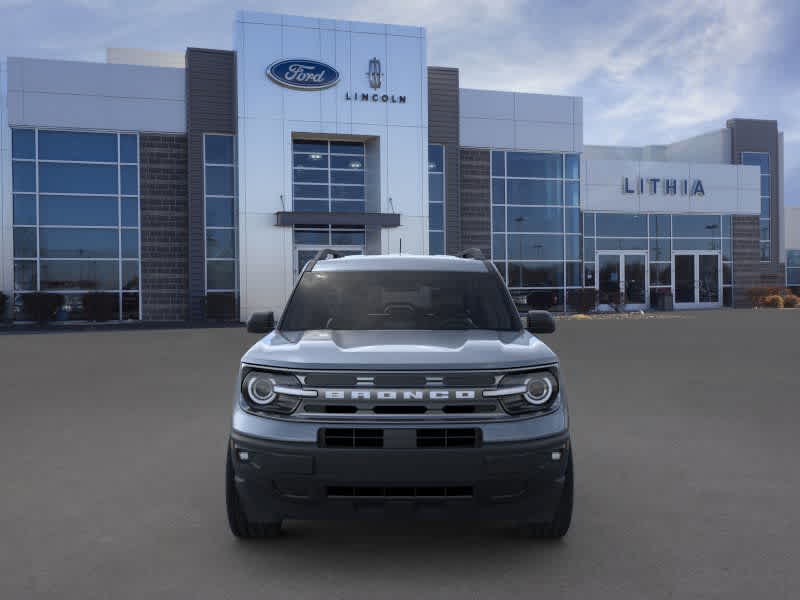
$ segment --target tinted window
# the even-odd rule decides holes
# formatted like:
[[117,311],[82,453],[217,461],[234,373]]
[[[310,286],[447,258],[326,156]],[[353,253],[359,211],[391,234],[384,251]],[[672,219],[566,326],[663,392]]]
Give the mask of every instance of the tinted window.
[[293,150],[297,152],[318,153],[328,153],[328,147],[327,142],[322,142],[307,140],[293,140]]
[[335,199],[364,199],[364,186],[354,186],[332,185],[331,188],[331,196]]
[[596,236],[647,237],[647,217],[643,215],[633,214],[612,214],[598,213],[596,216]]
[[117,165],[96,165],[49,163],[39,163],[40,192],[69,193],[118,194],[117,183]]
[[205,162],[213,164],[234,164],[233,136],[227,136],[207,135],[205,139]]
[[365,208],[365,205],[363,201],[334,201],[332,204],[332,211],[337,212],[364,212]]
[[526,232],[561,233],[563,230],[563,209],[559,208],[539,207],[534,208],[522,207],[513,207],[509,206],[507,215],[508,231],[515,232]]
[[[294,154],[293,159],[294,167],[318,168],[328,169],[328,156],[324,154]],[[350,161],[350,159],[346,157],[338,157],[342,161],[342,165],[333,165],[339,168],[346,168],[346,166]]]
[[335,141],[330,143],[330,150],[331,154],[350,154],[364,156],[364,144],[361,142],[337,142]]
[[442,232],[429,232],[429,254],[434,255],[440,255],[444,254],[444,236]]
[[214,198],[210,197],[206,199],[206,226],[231,227],[234,225],[234,217],[233,198]]
[[322,244],[327,245],[329,242],[328,230],[322,231],[294,231],[294,240],[295,244]]
[[429,228],[433,230],[443,230],[443,204],[439,203],[431,203],[429,209]]
[[36,225],[36,207],[35,200],[36,196],[32,194],[13,194],[13,223],[16,225]]
[[125,163],[134,163],[138,162],[137,135],[124,134],[120,136],[120,162]]
[[126,195],[138,195],[138,168],[135,166],[120,166],[121,178],[121,194]]
[[138,226],[138,218],[139,214],[138,209],[138,200],[135,198],[121,198],[122,214],[121,226],[127,226],[134,227]]
[[542,235],[520,234],[513,234],[508,236],[508,248],[509,258],[517,260],[559,260],[563,259],[564,253],[564,238],[559,235]]
[[338,330],[463,330],[467,329],[520,330],[519,321],[502,285],[494,273],[478,273],[409,271],[369,272],[346,271],[320,273],[308,272],[304,274],[287,307],[281,328],[285,330],[331,329]]
[[12,157],[23,159],[35,159],[35,138],[33,130],[23,129],[12,129]]
[[206,194],[211,195],[234,195],[234,167],[206,167]]
[[492,227],[493,231],[497,232],[501,232],[505,231],[505,207],[501,206],[496,206],[492,208]]
[[359,232],[344,232],[333,230],[331,236],[332,240],[330,241],[335,245],[364,245],[365,241],[365,234],[363,231]]
[[509,262],[508,267],[508,274],[509,286],[518,287],[560,287],[564,285],[564,262],[545,262],[541,263],[533,262]]
[[575,154],[566,154],[565,159],[566,170],[565,177],[568,179],[576,179],[576,180],[580,178],[580,159],[579,155]]
[[117,229],[78,229],[42,228],[39,233],[40,256],[54,258],[118,258],[118,236]]
[[559,205],[563,204],[562,191],[562,185],[560,181],[528,180],[520,180],[508,179],[508,204],[549,205]]
[[[429,174],[429,202],[443,202],[443,174]],[[359,173],[363,176],[363,172]]]
[[121,242],[122,258],[138,258],[139,252],[138,246],[139,244],[139,231],[136,229],[123,229],[121,232]]
[[75,225],[98,226],[106,225],[117,226],[117,208],[118,202],[116,197],[100,196],[80,196],[40,195],[40,224],[45,225]]
[[231,260],[216,260],[212,261],[207,261],[207,289],[235,289],[236,280],[235,271],[235,262]]
[[578,182],[567,181],[565,184],[565,204],[569,206],[576,206],[576,207],[580,205],[580,183]]
[[580,212],[578,208],[564,208],[565,222],[564,229],[566,233],[580,233]]
[[596,250],[647,250],[647,239],[625,238],[596,238]]
[[444,157],[443,146],[436,144],[429,145],[429,172],[443,172],[443,163]]
[[206,245],[208,258],[233,258],[235,255],[235,238],[233,229],[206,229]]
[[508,152],[507,157],[508,177],[562,178],[562,166],[562,158],[561,154],[527,153],[521,152]]
[[[331,168],[338,169],[358,170],[363,169],[364,160],[360,158],[351,156],[331,156]],[[311,161],[316,164],[310,164],[307,166],[320,167],[327,167],[327,156],[321,156],[320,159],[314,159],[312,154],[311,157]],[[318,160],[322,160],[322,164],[318,164]]]
[[[333,170],[331,173],[331,183],[350,184],[364,185],[364,170]],[[442,175],[440,174],[431,174],[429,175],[432,186],[434,181],[438,181],[441,187]],[[305,171],[307,172],[324,173],[325,175],[325,171]],[[322,178],[321,181],[326,182],[326,178]],[[439,193],[439,197],[441,198],[441,193]]]
[[119,262],[115,261],[52,261],[42,260],[41,265],[41,290],[73,289],[86,290],[117,290],[119,286]]
[[581,238],[577,235],[569,235],[565,237],[565,248],[566,254],[565,258],[568,260],[581,260]]
[[505,176],[505,153],[501,151],[493,151],[491,157],[491,174],[494,176]]
[[14,261],[14,289],[17,291],[36,291],[36,261],[30,260],[24,260],[22,261]]
[[671,261],[671,243],[669,239],[650,239],[650,261]]
[[583,223],[584,231],[584,235],[590,237],[595,235],[595,222],[594,213],[585,213]]
[[720,250],[720,240],[712,238],[699,239],[683,238],[673,238],[673,250]]
[[28,227],[15,227],[13,233],[13,253],[15,257],[24,258],[36,258],[36,228]]
[[95,162],[117,162],[118,158],[117,151],[117,134],[59,131],[39,131],[39,146],[38,151],[40,160],[90,161]]
[[122,261],[122,288],[126,290],[137,290],[139,287],[139,268],[138,261]]
[[505,179],[492,179],[492,204],[505,204]]
[[673,215],[673,235],[676,237],[719,237],[721,233],[720,230],[720,217],[715,215]]
[[35,163],[27,162],[13,161],[12,166],[12,187],[14,192],[36,192]]
[[649,216],[650,222],[650,237],[671,237],[670,215],[660,214],[655,214]]

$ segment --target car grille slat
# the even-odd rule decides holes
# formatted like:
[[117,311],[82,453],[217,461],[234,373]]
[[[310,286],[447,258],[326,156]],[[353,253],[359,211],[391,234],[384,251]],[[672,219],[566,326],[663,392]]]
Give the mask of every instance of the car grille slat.
[[[414,448],[429,449],[470,448],[480,447],[481,440],[479,428],[420,428],[415,430],[410,430],[409,443],[403,442],[401,448],[410,449]],[[319,444],[323,447],[334,448],[385,448],[385,429],[347,428],[325,428],[320,430]],[[389,445],[388,447],[398,447]]]
[[380,499],[384,500],[403,499],[471,499],[474,495],[474,490],[472,486],[393,486],[389,487],[379,486],[327,486],[326,491],[328,498],[356,499]]

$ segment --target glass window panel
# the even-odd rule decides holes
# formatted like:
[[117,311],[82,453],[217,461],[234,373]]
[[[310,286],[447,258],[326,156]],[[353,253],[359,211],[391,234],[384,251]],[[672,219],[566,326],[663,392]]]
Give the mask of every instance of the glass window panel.
[[647,250],[648,240],[645,238],[595,238],[596,250]]
[[671,285],[671,263],[656,263],[654,264],[650,263],[650,285]]
[[133,198],[125,197],[121,199],[121,212],[122,216],[121,221],[121,226],[138,227],[139,223],[139,219],[138,198]]
[[733,298],[732,289],[729,287],[723,287],[723,306],[728,307],[733,307]]
[[207,289],[235,289],[236,285],[235,268],[235,261],[231,260],[217,260],[213,261],[207,261]]
[[444,183],[443,174],[429,174],[429,202],[443,202],[444,199],[443,194]]
[[211,227],[215,226],[220,227],[230,227],[234,226],[234,198],[206,197],[206,226]]
[[770,190],[770,175],[761,175],[761,197],[768,197],[771,195]]
[[510,259],[519,260],[562,260],[564,255],[564,241],[563,236],[557,235],[549,235],[513,234],[508,236],[508,251]]
[[234,140],[233,136],[211,135],[205,135],[205,163],[222,164],[234,164]]
[[13,224],[18,225],[36,225],[36,196],[32,194],[13,194]]
[[492,227],[493,231],[497,232],[501,232],[505,231],[505,207],[501,206],[496,206],[492,208]]
[[555,311],[564,311],[564,297],[563,290],[549,289],[535,289],[526,294],[525,299],[529,309]]
[[431,203],[429,206],[429,230],[443,230],[443,223],[444,219],[443,212],[443,203]]
[[590,238],[584,238],[583,249],[584,247],[584,260],[589,261],[594,261],[595,251],[595,240]]
[[653,214],[649,216],[650,226],[650,237],[671,237],[671,226],[670,215],[666,214]]
[[75,196],[53,195],[40,195],[40,225],[57,225],[116,226],[118,222],[118,197],[106,196]]
[[39,235],[40,256],[50,258],[115,258],[119,257],[118,246],[118,234],[117,229],[85,229],[63,228],[40,228]]
[[139,258],[139,233],[138,229],[123,229],[121,232],[121,253],[123,258]]
[[569,206],[573,206],[578,207],[580,204],[580,182],[567,181],[565,184],[565,204]]
[[518,152],[507,152],[507,168],[509,177],[561,178],[563,170],[562,167],[562,154],[556,154],[532,153]]
[[673,250],[720,250],[721,243],[719,239],[711,238],[694,238],[672,238]]
[[67,260],[57,261],[41,260],[41,290],[65,290],[69,289],[82,290],[119,290],[119,263],[115,261]]
[[723,263],[723,284],[726,285],[732,284],[732,263]]
[[234,167],[210,166],[206,168],[206,194],[211,195],[234,195]]
[[27,162],[13,161],[12,166],[12,186],[13,192],[36,192],[35,162]]
[[584,229],[583,233],[585,237],[586,236],[593,237],[595,234],[595,222],[594,213],[584,213],[583,225]]
[[332,202],[332,210],[335,212],[365,212],[365,203],[362,201],[339,200]]
[[363,246],[365,243],[365,232],[361,231],[355,232],[339,231],[333,230],[331,233],[332,244],[337,245],[356,245]]
[[[337,171],[331,171],[331,183],[354,184],[364,184],[364,170],[357,170]],[[441,186],[441,181],[442,175],[433,174],[428,176],[433,180],[440,181],[439,186]]]
[[655,239],[651,238],[650,243],[650,261],[671,261],[671,243],[670,239]]
[[760,260],[766,262],[770,261],[771,253],[771,248],[769,242],[760,242]]
[[520,180],[508,179],[508,204],[529,205],[563,205],[562,190],[562,183],[558,181],[524,180]]
[[787,250],[787,267],[800,267],[800,250]]
[[595,262],[588,262],[584,264],[584,285],[587,287],[595,287]]
[[139,261],[122,261],[122,289],[127,290],[139,290]]
[[444,234],[441,232],[429,232],[429,253],[432,255],[440,255],[444,254]]
[[233,229],[206,229],[206,250],[207,258],[235,258],[235,233]]
[[562,287],[564,283],[564,262],[508,262],[508,269],[509,287]]
[[733,261],[732,248],[732,240],[729,238],[722,238],[722,252],[723,260],[729,261]]
[[769,218],[770,214],[770,198],[766,197],[761,197],[761,207],[760,216],[763,218]]
[[354,186],[332,185],[331,188],[331,196],[335,199],[345,199],[364,200],[364,186]]
[[36,258],[36,228],[30,227],[15,227],[13,233],[13,253],[14,257],[25,258]]
[[64,131],[49,131],[39,130],[38,135],[38,154],[39,160],[52,160],[102,162],[118,162],[117,145],[117,134]]
[[29,159],[35,159],[35,132],[31,129],[12,129],[12,158]]
[[792,268],[787,270],[787,285],[800,286],[800,268]]
[[364,146],[363,142],[332,141],[330,144],[330,150],[331,154],[347,154],[364,156]]
[[526,232],[559,233],[563,232],[563,209],[551,207],[515,207],[509,206],[507,216],[508,230],[516,232]]
[[580,155],[576,154],[565,154],[565,178],[570,179],[574,179],[576,180],[580,178]]
[[502,177],[505,176],[505,152],[501,151],[493,151],[491,155],[491,176],[498,176]]
[[770,220],[761,219],[759,224],[760,240],[770,240]]
[[[364,159],[359,157],[349,156],[330,156],[331,168],[337,169],[360,170],[364,170]],[[326,160],[326,157],[322,157],[318,160]],[[310,166],[320,166],[319,164],[309,165]],[[322,166],[327,166],[327,161],[326,164]]]
[[139,320],[139,293],[122,293],[122,320]]
[[308,200],[294,200],[294,211],[311,212],[320,211],[325,212],[329,212],[329,202],[326,200],[322,201]]
[[580,212],[578,208],[565,208],[565,232],[570,233],[580,233]]
[[673,215],[673,235],[676,237],[719,237],[721,234],[720,216],[716,215]]
[[38,264],[33,260],[14,261],[14,291],[35,291],[37,286],[36,268]]
[[298,184],[294,184],[294,198],[323,198],[327,199],[329,196],[329,187],[326,185]]
[[321,244],[325,245],[329,244],[329,233],[327,229],[326,230],[314,231],[294,231],[294,244]]
[[567,235],[565,238],[565,256],[566,260],[581,260],[581,237],[574,235]]
[[40,192],[67,193],[117,194],[117,165],[97,165],[50,163],[39,163],[39,186]]
[[293,140],[293,151],[297,152],[318,153],[328,153],[328,143],[324,141],[302,140]]
[[137,136],[132,134],[122,134],[120,137],[120,162],[125,163],[138,163],[138,147]]
[[506,257],[505,247],[506,243],[506,235],[493,234],[492,259],[504,260]]
[[601,213],[596,213],[596,236],[647,237],[647,215],[633,214]]
[[566,278],[565,285],[569,287],[581,287],[582,263],[578,262],[565,262],[566,272]]
[[723,215],[721,218],[722,228],[721,232],[723,237],[732,237],[732,217],[729,215]]
[[302,183],[322,183],[327,184],[329,181],[329,171],[326,169],[313,169],[295,168],[293,174],[295,182]]
[[760,166],[762,174],[769,174],[769,153],[757,152],[743,152],[741,157],[742,159],[742,164]]
[[494,178],[492,181],[492,204],[505,204],[505,179]]
[[436,144],[430,144],[428,148],[429,154],[429,172],[443,172],[444,166],[444,150],[442,145]]
[[121,177],[121,194],[126,195],[138,195],[138,167],[131,165],[120,167]]
[[[310,154],[293,154],[293,165],[296,167],[321,168],[328,168],[328,154],[323,154],[314,153]],[[349,164],[351,159],[344,157],[339,157],[344,164],[340,165],[333,165],[339,168],[347,168],[345,164]]]

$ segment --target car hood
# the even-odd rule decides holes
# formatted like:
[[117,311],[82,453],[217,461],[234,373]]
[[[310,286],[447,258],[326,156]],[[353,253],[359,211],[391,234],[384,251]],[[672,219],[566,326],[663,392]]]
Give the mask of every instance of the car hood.
[[526,367],[557,362],[556,354],[540,340],[526,331],[501,332],[480,330],[470,331],[344,331],[317,330],[301,332],[272,332],[249,349],[242,359],[245,363],[266,366],[303,369],[337,369],[392,370],[413,369],[458,370]]

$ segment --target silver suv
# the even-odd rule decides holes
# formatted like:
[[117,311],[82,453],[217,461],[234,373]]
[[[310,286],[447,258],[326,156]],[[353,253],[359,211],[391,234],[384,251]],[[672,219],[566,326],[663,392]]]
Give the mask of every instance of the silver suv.
[[234,535],[245,538],[276,536],[284,519],[393,518],[422,519],[489,519],[517,522],[528,536],[562,538],[570,527],[573,499],[573,471],[566,399],[557,356],[533,334],[554,332],[555,322],[547,311],[530,311],[524,326],[497,269],[475,251],[466,251],[467,258],[440,256],[339,256],[325,250],[305,266],[277,326],[272,313],[254,313],[248,324],[249,332],[265,334],[242,358],[235,394],[226,472],[226,495],[229,524]]

